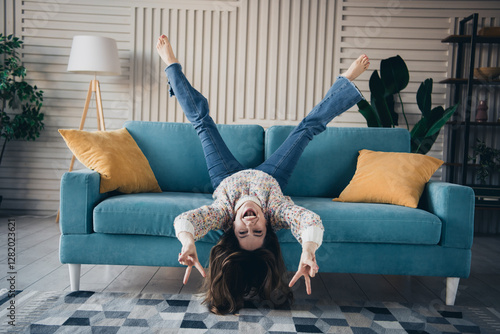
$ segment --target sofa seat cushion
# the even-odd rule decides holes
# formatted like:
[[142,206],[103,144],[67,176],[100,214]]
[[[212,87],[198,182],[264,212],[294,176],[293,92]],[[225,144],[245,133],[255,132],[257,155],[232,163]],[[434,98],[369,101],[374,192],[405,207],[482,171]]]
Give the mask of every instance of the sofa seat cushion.
[[[295,204],[302,206],[320,215],[325,228],[323,243],[332,242],[377,243],[436,245],[440,240],[442,224],[438,217],[423,210],[387,204],[359,203],[345,203],[333,202],[328,198],[292,197]],[[279,231],[278,235],[281,242],[295,242],[293,235],[288,231]]]
[[[173,224],[175,217],[182,213],[202,206],[211,204],[213,201],[211,194],[199,193],[171,192],[164,192],[162,193],[148,193],[119,195],[108,198],[97,205],[94,210],[94,231],[98,233],[140,235],[147,235],[175,237],[175,232]],[[212,231],[203,238],[202,241],[215,242],[220,238],[222,231]]]
[[[434,245],[439,242],[441,233],[441,222],[437,216],[423,210],[387,204],[357,203],[350,203],[332,202],[330,198],[293,197],[295,203],[315,212],[321,216],[325,229],[323,242],[383,243],[404,244],[419,244]],[[96,206],[94,210],[94,231],[98,233],[144,235],[175,237],[173,222],[176,216],[183,212],[203,206],[211,204],[213,200],[210,194],[197,193],[171,192],[118,195],[108,198]],[[281,242],[298,242],[289,230],[280,230],[278,236]],[[200,241],[216,243],[223,231],[212,231]]]

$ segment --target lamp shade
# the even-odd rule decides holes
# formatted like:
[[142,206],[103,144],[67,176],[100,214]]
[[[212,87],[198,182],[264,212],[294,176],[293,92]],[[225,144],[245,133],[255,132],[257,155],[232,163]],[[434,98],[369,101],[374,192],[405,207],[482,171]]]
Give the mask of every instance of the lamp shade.
[[116,41],[114,39],[97,36],[74,36],[70,55],[68,65],[67,71],[79,73],[98,75],[119,75],[121,71]]

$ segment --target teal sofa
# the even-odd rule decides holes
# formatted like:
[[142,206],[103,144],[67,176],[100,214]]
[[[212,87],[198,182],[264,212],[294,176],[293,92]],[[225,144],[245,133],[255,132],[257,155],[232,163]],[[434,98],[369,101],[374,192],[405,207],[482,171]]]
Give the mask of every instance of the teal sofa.
[[[324,241],[317,253],[317,262],[323,272],[432,276],[447,277],[447,304],[454,304],[459,278],[469,276],[473,236],[474,194],[470,188],[443,182],[428,182],[417,209],[386,204],[332,202],[353,178],[359,149],[393,152],[410,152],[410,135],[405,129],[370,128],[341,128],[329,127],[309,144],[299,162],[284,193],[292,197],[295,203],[320,214],[325,228]],[[181,245],[174,235],[173,220],[179,213],[212,203],[212,190],[201,146],[195,131],[190,124],[130,121],[125,126],[147,158],[163,193],[122,194],[115,192],[99,194],[100,175],[88,169],[64,174],[61,181],[60,261],[69,265],[72,290],[78,290],[81,264],[157,266],[179,266],[177,258]],[[238,160],[248,168],[256,167],[283,142],[293,126],[273,126],[266,130],[257,125],[219,125],[220,133]],[[288,271],[296,271],[302,249],[289,230],[279,230],[278,234]],[[207,265],[210,248],[216,243],[222,231],[212,231],[196,244],[201,263]]]

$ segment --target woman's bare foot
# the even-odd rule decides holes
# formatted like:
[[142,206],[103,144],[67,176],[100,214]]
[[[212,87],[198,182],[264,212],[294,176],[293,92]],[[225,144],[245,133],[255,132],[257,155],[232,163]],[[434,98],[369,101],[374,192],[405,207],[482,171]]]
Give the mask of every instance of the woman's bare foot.
[[158,39],[157,46],[156,44],[157,51],[161,58],[165,63],[168,66],[172,64],[173,63],[178,63],[178,61],[173,51],[170,43],[168,39],[165,35],[161,35]]
[[367,56],[363,54],[363,55],[359,56],[350,66],[347,71],[343,74],[341,75],[352,81],[353,81],[360,75],[368,68],[370,64],[369,60]]

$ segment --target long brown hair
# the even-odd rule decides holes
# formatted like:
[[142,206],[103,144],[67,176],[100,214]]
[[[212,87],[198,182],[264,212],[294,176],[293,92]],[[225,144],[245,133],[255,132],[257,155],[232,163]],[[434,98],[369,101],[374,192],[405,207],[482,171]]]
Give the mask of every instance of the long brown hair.
[[253,251],[241,250],[233,229],[226,231],[217,244],[212,248],[210,253],[208,273],[203,285],[202,290],[205,295],[204,302],[212,313],[221,314],[234,313],[243,307],[246,298],[258,297],[275,307],[293,302],[293,294],[285,281],[286,269],[277,236],[273,230],[268,226],[263,247]]

